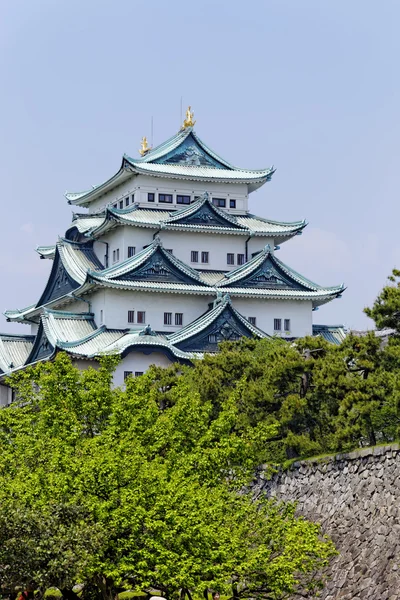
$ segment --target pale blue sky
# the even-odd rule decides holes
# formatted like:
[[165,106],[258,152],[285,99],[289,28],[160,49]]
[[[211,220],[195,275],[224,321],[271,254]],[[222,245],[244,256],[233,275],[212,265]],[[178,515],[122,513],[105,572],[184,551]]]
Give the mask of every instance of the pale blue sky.
[[[330,286],[344,281],[348,286],[343,298],[321,308],[314,320],[321,323],[342,323],[355,329],[373,325],[362,313],[363,306],[371,304],[394,266],[400,267],[399,211],[400,97],[400,3],[396,0],[269,0],[184,2],[180,0],[0,0],[0,169],[2,218],[0,242],[0,310],[23,307],[37,300],[45,284],[51,263],[40,260],[33,249],[39,244],[51,244],[66,230],[72,215],[63,195],[66,190],[78,191],[105,180],[119,168],[123,151],[135,155],[142,135],[149,135],[153,115],[155,145],[175,133],[180,125],[180,97],[195,110],[197,134],[216,151],[239,167],[258,168],[275,164],[277,171],[271,182],[252,195],[249,208],[258,215],[281,220],[308,219],[309,225],[302,236],[282,245],[278,257],[316,282]],[[24,326],[8,324],[0,316],[0,330],[24,332]]]

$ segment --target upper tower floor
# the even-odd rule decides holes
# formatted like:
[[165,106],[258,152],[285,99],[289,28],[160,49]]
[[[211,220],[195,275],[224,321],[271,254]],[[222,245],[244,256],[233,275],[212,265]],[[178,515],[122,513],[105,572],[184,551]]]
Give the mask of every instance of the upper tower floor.
[[273,167],[257,170],[247,170],[234,166],[210,149],[198,136],[194,130],[193,114],[189,106],[184,123],[180,131],[165,142],[153,149],[149,147],[146,138],[142,138],[142,146],[139,159],[124,154],[121,166],[117,173],[103,183],[83,192],[65,194],[70,204],[88,208],[90,213],[96,213],[108,206],[121,209],[133,204],[144,207],[176,209],[191,203],[202,193],[208,192],[217,206],[233,214],[247,213],[248,209],[248,195],[270,180],[274,171]]

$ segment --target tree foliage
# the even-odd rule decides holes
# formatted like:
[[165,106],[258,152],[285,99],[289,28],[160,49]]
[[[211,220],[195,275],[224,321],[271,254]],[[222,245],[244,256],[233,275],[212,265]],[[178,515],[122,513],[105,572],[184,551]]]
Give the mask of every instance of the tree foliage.
[[[293,507],[261,498],[257,500],[242,491],[250,481],[264,445],[273,444],[278,432],[276,419],[260,419],[262,407],[245,400],[248,385],[242,364],[223,395],[203,396],[201,370],[211,368],[211,362],[178,372],[153,368],[144,376],[128,380],[125,390],[111,388],[113,360],[104,361],[99,370],[77,371],[66,355],[59,354],[53,363],[43,363],[18,374],[13,380],[19,401],[0,413],[0,578],[3,586],[29,585],[43,591],[51,585],[63,590],[67,598],[76,582],[85,582],[84,597],[100,596],[105,600],[111,600],[118,589],[155,590],[170,598],[195,593],[199,598],[205,589],[215,589],[235,597],[281,598],[295,590],[311,590],[320,585],[319,571],[334,553],[333,544],[322,536],[318,526],[295,516]],[[240,362],[242,352],[230,347],[226,349]]]

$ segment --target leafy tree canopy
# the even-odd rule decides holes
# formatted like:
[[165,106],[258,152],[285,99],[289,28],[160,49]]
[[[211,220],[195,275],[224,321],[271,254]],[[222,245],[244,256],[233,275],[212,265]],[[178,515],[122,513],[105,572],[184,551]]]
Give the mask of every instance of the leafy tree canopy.
[[[114,359],[103,360],[99,369],[77,370],[66,355],[60,353],[53,363],[42,363],[15,376],[12,381],[20,401],[0,413],[0,576],[3,586],[30,585],[43,590],[51,585],[63,590],[65,596],[73,597],[72,586],[85,581],[84,596],[101,595],[104,600],[111,600],[118,589],[156,590],[169,597],[203,593],[204,589],[215,589],[235,597],[281,598],[295,590],[314,589],[320,585],[319,571],[334,553],[333,544],[321,535],[318,526],[295,516],[293,505],[284,505],[262,498],[256,500],[242,490],[250,482],[264,445],[273,444],[280,431],[274,415],[257,421],[262,407],[245,399],[249,378],[243,364],[238,366],[227,391],[204,398],[201,370],[211,368],[212,362],[178,373],[175,367],[168,370],[153,368],[144,376],[128,380],[125,390],[111,388]],[[239,362],[242,349],[226,348]],[[276,350],[278,356],[286,351],[280,346]],[[224,351],[221,358],[222,372],[225,359]]]

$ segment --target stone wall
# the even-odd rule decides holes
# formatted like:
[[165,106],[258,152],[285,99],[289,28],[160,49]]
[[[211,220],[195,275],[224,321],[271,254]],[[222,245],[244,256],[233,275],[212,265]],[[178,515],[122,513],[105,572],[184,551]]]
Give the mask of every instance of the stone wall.
[[325,600],[400,600],[400,451],[399,444],[357,451],[328,458],[297,462],[288,471],[277,473],[269,482],[260,470],[256,484],[256,493],[262,492],[282,500],[296,500],[298,504],[298,513],[313,521],[321,523],[323,531],[332,538],[340,554],[332,562],[327,572],[329,578],[326,587],[319,597]]

